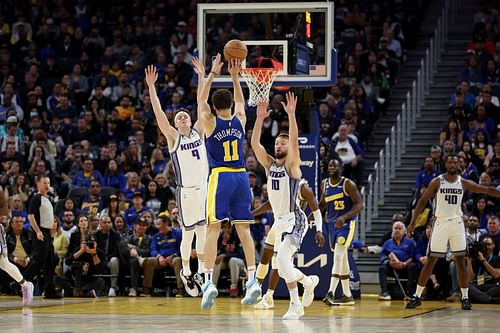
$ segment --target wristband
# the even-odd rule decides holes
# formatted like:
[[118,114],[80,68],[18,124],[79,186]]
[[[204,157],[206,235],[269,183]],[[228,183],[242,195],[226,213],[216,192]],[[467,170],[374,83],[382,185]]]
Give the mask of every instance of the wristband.
[[322,227],[323,221],[321,211],[318,209],[314,211],[313,210],[313,214],[316,228],[317,232],[322,232]]

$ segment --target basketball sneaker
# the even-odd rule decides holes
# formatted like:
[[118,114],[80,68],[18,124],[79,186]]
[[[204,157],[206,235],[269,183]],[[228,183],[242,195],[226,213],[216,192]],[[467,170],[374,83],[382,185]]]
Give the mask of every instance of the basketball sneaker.
[[32,283],[27,281],[23,287],[22,285],[22,305],[24,306],[26,306],[30,305],[33,299],[33,291],[34,287]]
[[462,310],[472,310],[472,306],[470,300],[467,298],[463,298],[461,301],[461,306]]
[[183,269],[181,269],[180,276],[181,279],[184,285],[184,286],[186,293],[192,297],[197,297],[199,294],[199,290],[194,281],[192,276],[185,276],[183,272]]
[[340,298],[334,299],[333,304],[333,305],[340,306],[348,306],[355,305],[355,302],[352,296],[350,298],[344,295]]
[[266,293],[262,299],[256,305],[255,303],[254,309],[257,310],[266,310],[273,309],[274,307],[274,302],[273,297],[269,295]]
[[198,289],[198,296],[201,295],[201,291],[204,284],[204,279],[203,274],[197,273],[195,273],[193,277],[193,280],[196,285]]
[[421,298],[414,295],[413,297],[412,295],[409,301],[406,305],[407,310],[408,309],[412,309],[417,307],[421,305],[422,304],[421,299]]
[[256,303],[258,298],[261,296],[261,288],[257,280],[255,278],[251,280],[249,280],[246,284],[246,293],[244,297],[241,301],[241,304],[246,305],[251,305]]
[[208,309],[213,306],[216,297],[217,297],[218,293],[217,289],[213,283],[212,281],[207,281],[203,287],[202,289],[203,297],[202,295],[201,308],[203,310]]
[[324,303],[328,305],[334,305],[334,300],[335,302],[334,296],[332,291],[329,291],[323,300],[323,304]]
[[307,307],[311,305],[314,299],[314,291],[319,282],[319,277],[315,275],[312,275],[308,277],[312,280],[312,283],[308,286],[304,286],[304,291],[302,299],[302,303],[303,307]]
[[291,303],[290,304],[289,308],[287,312],[282,318],[284,320],[296,320],[301,318],[304,314],[304,306],[300,305],[302,304],[297,304]]

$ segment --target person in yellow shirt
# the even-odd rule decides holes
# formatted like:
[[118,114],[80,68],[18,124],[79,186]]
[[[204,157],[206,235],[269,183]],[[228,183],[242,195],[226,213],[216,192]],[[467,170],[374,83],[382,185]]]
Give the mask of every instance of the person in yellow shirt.
[[61,227],[60,221],[58,217],[54,217],[54,221],[51,233],[53,238],[53,244],[55,253],[58,255],[59,259],[55,269],[57,275],[63,275],[63,264],[62,266],[63,261],[66,256],[68,250],[69,244],[69,240],[66,235],[62,232]]
[[120,105],[115,108],[118,113],[118,118],[122,121],[127,121],[131,119],[134,116],[135,112],[135,108],[132,104],[132,102],[131,97],[127,96],[122,96],[122,97],[119,104]]

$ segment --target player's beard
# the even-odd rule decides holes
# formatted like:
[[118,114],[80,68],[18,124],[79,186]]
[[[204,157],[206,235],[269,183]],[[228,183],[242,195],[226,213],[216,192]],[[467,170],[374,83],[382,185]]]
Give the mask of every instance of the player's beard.
[[276,152],[275,155],[276,159],[282,159],[286,158],[287,154],[287,152]]
[[451,175],[456,175],[458,173],[458,169],[451,169],[447,171],[449,172],[448,173]]

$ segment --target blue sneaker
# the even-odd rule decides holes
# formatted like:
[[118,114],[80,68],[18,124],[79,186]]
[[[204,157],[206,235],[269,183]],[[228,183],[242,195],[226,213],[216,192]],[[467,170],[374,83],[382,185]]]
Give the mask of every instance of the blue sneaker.
[[258,298],[261,296],[261,288],[257,280],[254,278],[246,283],[246,292],[245,297],[241,300],[241,304],[246,305],[251,305],[257,303]]
[[202,289],[203,297],[202,295],[201,308],[203,310],[208,309],[212,307],[214,303],[215,299],[218,295],[218,293],[217,289],[213,283],[212,281],[207,281],[203,287]]

